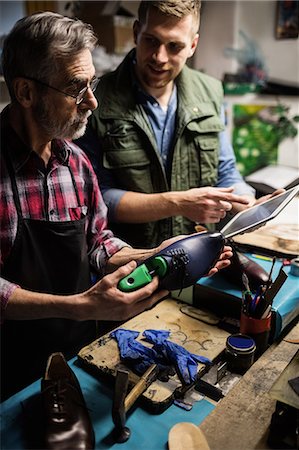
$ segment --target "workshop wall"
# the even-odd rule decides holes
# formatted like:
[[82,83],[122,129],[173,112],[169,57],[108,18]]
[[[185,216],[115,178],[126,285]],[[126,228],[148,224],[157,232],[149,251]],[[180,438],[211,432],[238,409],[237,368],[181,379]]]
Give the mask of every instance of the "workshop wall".
[[[276,40],[275,34],[277,0],[261,0],[257,1],[245,0],[231,0],[227,1],[219,0],[204,0],[202,8],[202,20],[199,46],[191,62],[192,66],[220,79],[223,79],[223,73],[236,73],[238,66],[234,59],[225,57],[224,49],[228,47],[239,48],[244,44],[238,32],[242,29],[246,34],[257,42],[264,56],[270,78],[293,83],[298,83],[299,77],[299,68],[298,64],[299,52],[298,39],[288,39]],[[26,13],[26,1],[0,1],[0,27],[2,35],[8,32],[16,21]],[[130,12],[132,16],[137,15],[138,1],[125,1],[92,1],[93,7],[107,5],[111,9],[113,4]],[[64,14],[72,15],[72,9],[65,10],[67,4],[76,4],[81,2],[56,1],[57,11]],[[112,36],[116,28],[115,20],[111,17],[109,18],[111,30],[104,33]],[[103,31],[100,35],[100,42],[106,40]],[[126,35],[127,40],[130,33],[127,28]],[[28,2],[41,4],[48,2]],[[129,46],[123,46],[125,50]],[[82,4],[87,3],[83,0]]]
[[239,33],[240,29],[257,43],[265,59],[269,78],[297,84],[299,80],[299,50],[298,39],[285,39],[277,40],[275,36],[277,0],[264,0],[254,1],[250,0],[218,1],[209,0],[203,2],[201,27],[200,32],[200,41],[193,62],[193,66],[219,79],[223,79],[223,73],[235,73],[237,69],[237,64],[235,60],[224,56],[224,49],[228,47],[239,48],[244,47],[244,42]]

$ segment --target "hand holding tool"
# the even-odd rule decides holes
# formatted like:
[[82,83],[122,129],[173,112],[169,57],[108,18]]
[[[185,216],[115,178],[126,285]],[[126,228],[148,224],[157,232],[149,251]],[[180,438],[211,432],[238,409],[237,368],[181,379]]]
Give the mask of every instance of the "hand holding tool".
[[225,240],[224,236],[219,232],[208,233],[204,232],[191,235],[185,238],[180,239],[163,249],[153,256],[144,261],[142,265],[138,267],[130,274],[119,282],[118,288],[126,292],[134,291],[151,281],[154,275],[158,275],[160,282],[159,284],[161,289],[173,290],[188,287],[195,283],[198,279],[207,274],[215,264],[219,258],[223,249]]

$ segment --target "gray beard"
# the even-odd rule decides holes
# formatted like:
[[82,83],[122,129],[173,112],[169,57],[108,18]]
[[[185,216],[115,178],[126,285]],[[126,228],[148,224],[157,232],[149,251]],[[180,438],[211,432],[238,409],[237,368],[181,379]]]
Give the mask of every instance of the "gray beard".
[[[48,107],[44,101],[41,101],[35,109],[34,114],[35,119],[45,133],[52,138],[63,139],[77,139],[83,136],[85,132],[86,128],[86,124],[83,124],[77,120],[80,119],[80,114],[77,115],[76,119],[72,119],[65,122],[58,121],[52,111]],[[90,113],[84,112],[83,117],[86,117]]]

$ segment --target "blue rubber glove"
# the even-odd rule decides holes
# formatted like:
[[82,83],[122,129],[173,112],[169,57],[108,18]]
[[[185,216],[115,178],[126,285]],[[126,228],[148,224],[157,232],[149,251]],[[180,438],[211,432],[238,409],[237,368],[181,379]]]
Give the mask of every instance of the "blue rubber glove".
[[139,336],[139,332],[129,330],[125,329],[118,329],[110,333],[111,337],[116,339],[119,347],[120,355],[122,360],[125,360],[131,364],[136,372],[142,374],[153,364],[157,364],[160,370],[164,370],[168,364],[167,360],[161,355],[156,352],[153,348],[144,346],[144,345],[135,339]]
[[147,341],[153,344],[152,348],[147,347],[135,340],[139,334],[138,332],[124,329],[117,329],[109,335],[116,339],[118,343],[121,358],[129,362],[138,373],[144,373],[147,368],[153,363],[157,364],[161,371],[169,370],[174,366],[182,383],[188,384],[196,380],[198,363],[208,364],[212,362],[209,359],[189,352],[181,346],[168,340],[167,339],[171,332],[163,330],[145,330],[143,334]]
[[208,358],[191,353],[181,346],[168,340],[167,339],[170,333],[166,331],[154,330],[145,330],[143,334],[146,338],[146,340],[154,344],[153,349],[158,353],[166,354],[169,361],[176,369],[178,375],[181,381],[188,384],[196,380],[198,363],[208,364],[212,363]]

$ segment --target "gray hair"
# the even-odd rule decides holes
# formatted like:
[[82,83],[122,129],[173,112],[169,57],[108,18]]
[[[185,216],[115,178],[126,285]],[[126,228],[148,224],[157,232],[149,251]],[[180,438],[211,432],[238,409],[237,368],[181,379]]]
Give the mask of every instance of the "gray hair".
[[147,12],[150,8],[155,8],[163,14],[174,17],[181,18],[191,14],[193,16],[194,28],[194,34],[198,31],[200,23],[200,18],[201,0],[162,0],[158,1],[152,0],[149,1],[145,0],[141,0],[138,10],[138,18],[141,23],[145,23]]
[[33,77],[45,82],[48,82],[54,74],[61,70],[61,63],[65,59],[76,55],[81,51],[85,49],[93,50],[97,42],[97,38],[91,26],[77,19],[66,17],[56,13],[48,12],[39,12],[23,18],[16,22],[13,28],[5,39],[3,47],[2,58],[2,67],[5,80],[12,100],[15,98],[12,85],[12,81],[19,76],[24,76]]

